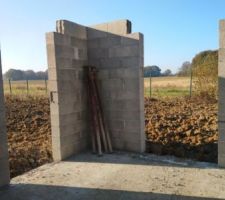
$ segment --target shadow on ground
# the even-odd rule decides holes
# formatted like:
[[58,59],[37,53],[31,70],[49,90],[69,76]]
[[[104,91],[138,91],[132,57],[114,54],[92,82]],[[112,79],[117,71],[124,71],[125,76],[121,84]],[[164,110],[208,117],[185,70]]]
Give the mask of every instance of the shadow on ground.
[[62,199],[69,200],[86,200],[90,199],[95,200],[139,200],[137,199],[146,200],[222,200],[217,198],[212,198],[187,196],[183,196],[171,194],[148,193],[144,192],[138,192],[118,190],[99,189],[91,188],[70,187],[56,186],[43,185],[21,184],[16,185],[12,185],[4,189],[0,190],[0,199],[3,200],[64,200]]

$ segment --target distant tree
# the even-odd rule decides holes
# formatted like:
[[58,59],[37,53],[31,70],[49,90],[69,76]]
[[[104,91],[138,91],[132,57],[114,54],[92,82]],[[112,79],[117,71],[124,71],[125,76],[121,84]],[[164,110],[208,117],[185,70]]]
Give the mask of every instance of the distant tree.
[[192,61],[192,68],[194,80],[194,87],[197,93],[203,96],[208,96],[217,98],[218,84],[218,51],[216,50],[214,51],[209,50],[201,52],[194,57]]
[[24,71],[24,78],[28,80],[36,80],[37,79],[36,74],[33,70],[26,70],[28,71]]
[[162,74],[162,76],[171,76],[172,75],[172,71],[169,69],[165,70]]
[[179,76],[189,76],[190,74],[191,67],[191,63],[189,61],[185,61],[180,68],[177,74]]
[[6,79],[17,80],[24,80],[24,74],[22,70],[10,69],[4,74],[4,78]]
[[144,67],[144,77],[150,77],[148,76],[157,77],[161,76],[161,70],[158,66],[154,65],[152,66],[148,66]]
[[26,71],[14,69],[9,69],[3,76],[4,79],[18,80],[43,80],[48,78],[48,72],[47,70],[43,72],[42,71],[36,72],[35,72],[32,70],[26,70]]

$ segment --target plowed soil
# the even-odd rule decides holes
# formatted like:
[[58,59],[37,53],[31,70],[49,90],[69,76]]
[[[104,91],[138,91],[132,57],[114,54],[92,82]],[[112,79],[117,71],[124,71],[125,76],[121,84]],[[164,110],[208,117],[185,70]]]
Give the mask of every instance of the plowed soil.
[[52,161],[51,142],[50,110],[49,106],[49,102],[47,98],[37,97],[29,97],[23,98],[6,96],[5,100],[6,108],[7,127],[8,139],[9,153],[10,171],[11,177],[14,177],[39,166]]
[[[145,98],[145,118],[147,142],[147,151],[153,153],[163,155],[167,154],[181,157],[190,158],[201,161],[213,162],[217,162],[217,142],[218,138],[217,115],[217,102],[213,101],[207,101],[199,99],[187,99],[183,98],[168,100],[160,100]],[[51,142],[51,136],[50,113],[49,102],[46,97],[29,97],[23,98],[6,96],[6,111],[10,166],[11,177],[14,177],[39,166],[52,161]]]
[[159,100],[147,98],[145,100],[145,121],[147,141],[147,151],[153,153],[163,155],[174,155],[180,157],[190,158],[201,161],[213,162],[217,162],[217,146],[218,136],[217,113],[217,101],[205,100],[198,98],[194,98],[190,99],[186,98],[182,98],[169,100]]

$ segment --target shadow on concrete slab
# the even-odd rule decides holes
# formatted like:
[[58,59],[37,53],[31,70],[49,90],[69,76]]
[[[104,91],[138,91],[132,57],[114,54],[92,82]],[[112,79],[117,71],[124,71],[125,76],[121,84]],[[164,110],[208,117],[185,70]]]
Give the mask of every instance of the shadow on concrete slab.
[[160,156],[153,154],[145,153],[139,154],[135,153],[121,152],[117,151],[111,154],[102,154],[104,155],[99,157],[99,156],[90,152],[81,153],[81,154],[73,156],[65,160],[64,162],[79,162],[98,163],[102,163],[123,164],[141,165],[162,166],[175,167],[194,168],[205,169],[210,168],[215,169],[219,169],[223,170],[224,169],[218,167],[218,165],[214,163],[202,162],[194,161],[194,160],[178,158],[173,156]]
[[138,192],[119,190],[102,189],[74,187],[46,185],[19,184],[16,184],[0,190],[0,199],[3,200],[90,200],[88,199],[95,200],[139,200],[137,199],[146,200],[223,200],[220,198],[200,197],[188,196],[184,196],[172,194],[149,193],[145,192]]

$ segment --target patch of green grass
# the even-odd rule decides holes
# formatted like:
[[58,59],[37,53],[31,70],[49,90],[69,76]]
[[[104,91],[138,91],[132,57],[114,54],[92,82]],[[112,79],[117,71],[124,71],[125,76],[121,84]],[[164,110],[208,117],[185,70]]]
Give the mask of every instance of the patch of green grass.
[[45,82],[44,80],[35,81],[37,80],[33,81],[29,81],[28,84],[28,88],[27,90],[27,85],[26,81],[11,81],[11,93],[10,90],[10,86],[8,81],[4,81],[3,83],[4,89],[4,94],[7,95],[12,95],[21,96],[25,95],[34,96],[40,96],[47,95],[46,87]]
[[[189,93],[189,89],[187,88],[182,88],[184,87],[180,88],[174,87],[175,88],[169,87],[167,88],[164,87],[155,89],[153,88],[151,92],[151,97],[159,98],[176,97],[182,97],[187,96],[191,93]],[[145,88],[145,96],[148,97],[150,96],[150,90],[149,88]]]

